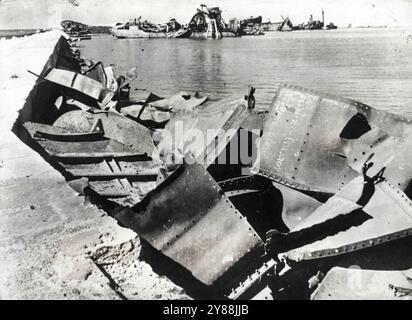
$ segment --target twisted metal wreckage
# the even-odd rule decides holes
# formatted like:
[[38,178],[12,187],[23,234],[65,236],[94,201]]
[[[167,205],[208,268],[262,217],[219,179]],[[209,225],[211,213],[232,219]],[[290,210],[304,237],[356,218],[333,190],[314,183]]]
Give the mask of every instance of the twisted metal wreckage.
[[[99,63],[70,70],[60,61],[52,68],[45,68],[35,87],[44,101],[44,90],[54,88],[56,92],[41,109],[29,116],[20,115],[17,133],[60,171],[75,190],[88,195],[105,208],[123,225],[136,231],[150,249],[159,254],[162,264],[180,272],[170,275],[166,267],[164,272],[183,286],[195,297],[217,297],[235,299],[309,298],[318,299],[355,297],[362,298],[410,298],[412,293],[410,248],[412,231],[412,208],[410,182],[412,172],[410,148],[412,144],[412,127],[409,119],[374,109],[361,103],[289,85],[281,85],[268,112],[256,112],[253,87],[243,99],[216,101],[183,92],[165,99],[152,94],[144,101],[129,101],[126,88],[135,75],[133,70],[125,77],[116,78],[112,69]],[[186,147],[181,154],[174,154],[172,146],[162,140],[166,131],[172,134],[178,120],[184,123],[182,138],[172,143]],[[220,156],[233,157],[233,146],[245,148],[248,154],[259,155],[246,162],[215,161]],[[205,145],[192,142],[191,131],[195,128],[204,133],[212,128],[214,133]],[[248,144],[239,144],[240,132],[247,132]],[[164,161],[170,158],[184,158],[181,164]],[[252,174],[245,175],[244,168],[252,168]],[[361,280],[351,285],[353,277]],[[250,129],[259,129],[259,135]]]

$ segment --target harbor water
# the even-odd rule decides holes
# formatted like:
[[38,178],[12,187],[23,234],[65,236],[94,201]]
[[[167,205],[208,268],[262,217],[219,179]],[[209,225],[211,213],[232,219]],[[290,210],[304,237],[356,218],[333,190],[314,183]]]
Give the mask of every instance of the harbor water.
[[281,83],[288,83],[326,92],[357,100],[377,108],[412,117],[412,29],[364,28],[362,29],[349,29],[283,32],[268,32],[262,36],[248,36],[218,40],[166,39],[117,39],[111,35],[94,36],[92,40],[82,41],[80,45],[83,56],[109,64],[114,64],[118,74],[127,72],[130,68],[136,66],[139,74],[137,79],[132,82],[132,95],[138,98],[145,98],[150,91],[164,97],[180,91],[196,91],[209,96],[226,96],[236,94],[245,95],[249,85],[256,87],[257,108],[267,108],[275,94],[277,86]]

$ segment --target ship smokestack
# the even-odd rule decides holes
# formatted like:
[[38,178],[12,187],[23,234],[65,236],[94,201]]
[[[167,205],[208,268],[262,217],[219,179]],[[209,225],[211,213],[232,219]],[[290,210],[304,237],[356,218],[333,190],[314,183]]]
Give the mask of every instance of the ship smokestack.
[[324,11],[322,8],[322,20],[323,28],[325,28],[324,15]]

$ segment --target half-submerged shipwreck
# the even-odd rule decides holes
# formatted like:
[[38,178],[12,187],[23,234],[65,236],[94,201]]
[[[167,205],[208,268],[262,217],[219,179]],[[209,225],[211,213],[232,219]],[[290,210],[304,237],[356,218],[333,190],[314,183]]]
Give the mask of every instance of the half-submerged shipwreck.
[[88,25],[82,23],[69,20],[63,20],[62,22],[61,20],[61,25],[65,33],[67,33],[69,36],[78,38],[81,40],[88,40],[92,38]]
[[[362,103],[290,85],[280,85],[268,113],[255,112],[254,88],[244,98],[215,101],[197,94],[181,93],[165,99],[151,94],[143,101],[130,101],[121,91],[134,77],[115,77],[112,69],[99,63],[87,68],[74,64],[72,58],[65,56],[48,65],[39,77],[32,99],[37,112],[22,112],[14,128],[18,135],[63,174],[72,187],[103,207],[124,226],[135,230],[143,240],[143,244],[158,258],[156,269],[181,285],[195,298],[266,299],[295,298],[299,299],[352,298],[412,298],[410,247],[412,243],[411,160],[412,128],[410,119],[374,109]],[[348,286],[347,279],[354,275],[360,277],[360,281]]]
[[273,26],[276,27],[277,32],[278,31],[282,31],[303,30],[330,30],[337,29],[337,26],[331,22],[329,24],[325,25],[324,9],[323,11],[322,9],[322,21],[318,20],[314,20],[312,15],[309,16],[309,20],[305,23],[302,23],[298,25],[293,25],[289,17],[284,18],[282,15],[282,22],[274,23]]
[[113,35],[120,39],[127,38],[181,38],[190,36],[187,29],[186,29],[179,23],[174,19],[172,19],[168,22],[164,24],[154,24],[150,22],[146,21],[142,22],[140,16],[138,19],[134,19],[126,23],[117,23],[115,27],[113,27],[111,31]]
[[305,23],[303,23],[293,27],[294,30],[320,30],[324,29],[329,30],[337,29],[337,26],[335,25],[331,22],[330,23],[326,25],[325,23],[324,10],[322,10],[322,20],[314,20],[312,15],[309,16],[309,20]]
[[259,17],[251,17],[247,19],[241,20],[240,25],[240,29],[241,35],[264,35],[262,24],[262,16],[257,16]]
[[238,28],[232,28],[230,24],[226,24],[223,19],[221,13],[223,12],[217,7],[208,8],[206,5],[201,5],[196,14],[192,18],[189,24],[190,37],[196,39],[220,39],[224,37],[235,37],[240,35]]

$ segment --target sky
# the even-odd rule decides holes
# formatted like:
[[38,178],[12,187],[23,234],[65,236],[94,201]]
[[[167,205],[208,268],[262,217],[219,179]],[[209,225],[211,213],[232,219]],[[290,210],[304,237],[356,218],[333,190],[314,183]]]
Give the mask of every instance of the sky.
[[288,16],[295,25],[307,21],[311,13],[315,20],[321,20],[321,10],[325,10],[325,23],[332,22],[341,27],[351,24],[355,26],[412,26],[412,0],[219,0],[110,0],[0,0],[0,29],[37,28],[46,28],[59,27],[60,21],[67,19],[78,21],[91,25],[111,25],[141,16],[144,20],[148,20],[156,23],[162,23],[174,18],[184,24],[188,23],[201,3],[211,6],[219,6],[222,10],[223,17],[227,22],[231,17],[244,18],[252,16],[262,15],[264,21],[281,21],[283,17]]

